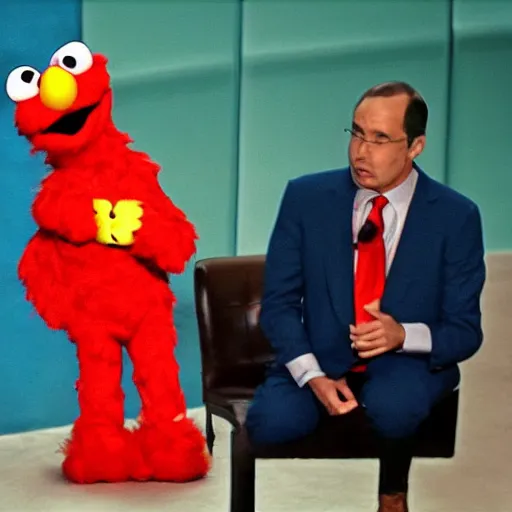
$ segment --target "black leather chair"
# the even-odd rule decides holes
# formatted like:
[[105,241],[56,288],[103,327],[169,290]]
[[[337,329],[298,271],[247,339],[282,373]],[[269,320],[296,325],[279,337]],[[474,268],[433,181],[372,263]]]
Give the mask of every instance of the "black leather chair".
[[[209,449],[213,453],[215,435],[212,423],[212,414],[227,420],[232,425],[231,442],[231,512],[253,512],[255,508],[255,459],[260,458],[311,458],[318,459],[377,458],[377,448],[370,426],[360,407],[347,415],[325,418],[313,433],[300,441],[256,448],[249,441],[244,425],[247,409],[256,387],[263,382],[267,365],[273,361],[272,349],[259,328],[258,322],[263,284],[265,255],[208,258],[196,262],[194,274],[196,312],[200,337],[203,399],[206,409],[206,432]],[[454,455],[459,393],[457,388],[436,407],[419,432],[415,456],[448,458]],[[350,443],[339,441],[350,438]]]

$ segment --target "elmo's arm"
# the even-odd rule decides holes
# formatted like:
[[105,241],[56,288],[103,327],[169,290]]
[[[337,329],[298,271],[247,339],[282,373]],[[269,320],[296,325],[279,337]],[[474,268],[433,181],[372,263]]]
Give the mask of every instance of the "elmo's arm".
[[187,218],[183,211],[176,207],[173,203],[165,194],[156,179],[149,190],[148,199],[142,202],[143,214],[141,220],[142,224],[135,234],[134,241],[131,251],[133,255],[153,261],[159,268],[170,273],[180,273],[184,271],[186,264],[196,251],[196,241],[198,237],[194,226]]
[[83,185],[79,186],[67,177],[60,171],[54,171],[42,181],[41,189],[34,200],[32,211],[34,219],[41,229],[54,233],[66,240],[73,243],[82,243],[94,240],[96,236],[97,228],[92,207],[92,199],[83,189]]

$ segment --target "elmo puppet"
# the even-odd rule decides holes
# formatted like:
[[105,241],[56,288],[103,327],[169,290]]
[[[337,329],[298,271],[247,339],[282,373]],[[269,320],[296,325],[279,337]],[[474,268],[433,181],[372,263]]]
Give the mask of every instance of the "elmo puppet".
[[[117,130],[112,120],[112,95],[106,57],[92,53],[81,41],[67,44],[55,52],[47,69],[41,74],[31,66],[18,67],[9,74],[6,84],[7,94],[16,103],[15,122],[19,132],[31,142],[32,152],[44,151],[51,172],[43,179],[31,211],[39,229],[29,242],[19,263],[19,277],[26,288],[27,298],[50,328],[64,330],[76,347],[80,374],[76,384],[80,413],[64,446],[63,474],[71,481],[81,483],[153,480],[183,482],[201,478],[208,473],[210,462],[203,435],[186,414],[186,405],[179,379],[179,370],[174,353],[177,337],[172,314],[175,299],[169,285],[167,273],[181,273],[194,253],[197,236],[193,225],[162,191],[157,180],[159,168],[147,155],[129,148],[130,138]],[[121,380],[123,347],[127,350],[134,367],[133,379],[141,399],[142,408],[137,427],[132,430],[125,428]]]

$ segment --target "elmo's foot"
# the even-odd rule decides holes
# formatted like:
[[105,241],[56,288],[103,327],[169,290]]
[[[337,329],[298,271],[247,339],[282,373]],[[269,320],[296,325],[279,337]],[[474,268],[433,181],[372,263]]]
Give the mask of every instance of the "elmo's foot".
[[185,482],[200,479],[208,473],[211,461],[203,435],[191,420],[186,417],[178,421],[158,427],[143,424],[139,429],[134,432],[146,463],[150,468],[152,480],[174,482]]
[[67,479],[75,483],[86,484],[100,482],[121,482],[133,479],[140,480],[146,480],[149,476],[148,468],[144,466],[142,457],[138,446],[134,439],[133,433],[123,428],[103,425],[90,425],[76,423],[70,438],[66,443],[63,450],[66,457],[62,466],[63,472]]

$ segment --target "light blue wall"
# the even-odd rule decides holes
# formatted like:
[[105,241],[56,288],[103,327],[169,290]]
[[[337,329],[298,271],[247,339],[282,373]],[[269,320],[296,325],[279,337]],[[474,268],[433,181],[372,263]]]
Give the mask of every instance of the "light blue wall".
[[[419,162],[429,174],[471,196],[482,206],[487,250],[512,249],[512,229],[507,228],[512,211],[508,193],[512,186],[508,123],[511,116],[512,2],[496,0],[388,0],[297,1],[263,0],[166,0],[84,0],[81,10],[77,0],[0,0],[0,71],[5,77],[12,67],[26,63],[42,68],[55,48],[82,35],[86,43],[109,57],[114,90],[114,118],[119,127],[135,139],[134,147],[146,151],[162,165],[161,182],[164,189],[195,223],[201,236],[197,257],[264,252],[283,188],[291,176],[346,165],[347,141],[342,129],[350,124],[353,104],[366,87],[391,78],[409,81],[425,95],[431,111],[427,147]],[[18,137],[12,125],[12,105],[5,95],[0,95],[0,187],[4,194],[0,207],[4,230],[0,243],[0,311],[2,356],[0,360],[0,433],[70,423],[77,413],[75,390],[76,360],[73,348],[62,333],[50,332],[27,306],[16,276],[16,265],[25,244],[35,227],[28,211],[35,188],[46,171],[40,157],[29,157],[27,143]],[[193,308],[192,261],[186,273],[171,280],[178,299],[176,322],[180,339],[177,354],[189,407],[200,405],[200,370],[197,330]],[[131,381],[131,365],[127,359],[124,382],[127,393],[127,417],[137,415],[139,401]]]
[[489,250],[512,250],[512,230],[509,221],[512,217],[512,201],[510,195],[512,184],[511,122],[512,118],[512,0],[454,0],[454,39],[453,84],[451,102],[451,114],[452,126],[449,139],[448,184],[475,199],[482,209],[486,245]]
[[488,251],[512,250],[512,231],[506,223],[512,215],[512,201],[508,198],[512,184],[512,154],[509,150],[509,126],[512,115],[512,0],[438,0],[434,1],[388,0],[299,1],[275,0],[245,0],[243,14],[240,143],[237,248],[238,253],[264,252],[286,180],[297,175],[346,165],[347,138],[342,131],[350,122],[354,102],[365,89],[376,83],[395,79],[408,81],[424,95],[430,107],[427,148],[417,162],[431,175],[469,196],[479,204],[483,215],[485,243]]

